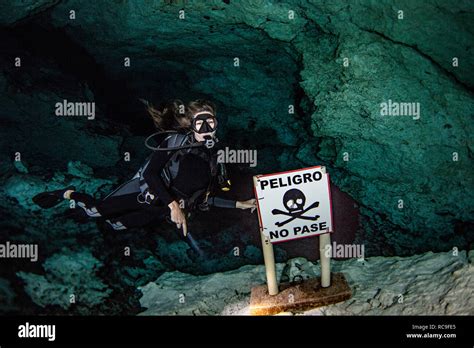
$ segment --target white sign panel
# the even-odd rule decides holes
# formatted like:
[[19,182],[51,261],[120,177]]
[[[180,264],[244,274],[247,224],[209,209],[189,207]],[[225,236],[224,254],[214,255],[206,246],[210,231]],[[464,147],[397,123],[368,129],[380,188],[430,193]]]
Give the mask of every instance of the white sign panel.
[[272,243],[313,236],[333,231],[329,175],[325,171],[323,167],[318,166],[297,170],[265,175],[257,175],[254,180],[260,224],[264,234],[269,237]]

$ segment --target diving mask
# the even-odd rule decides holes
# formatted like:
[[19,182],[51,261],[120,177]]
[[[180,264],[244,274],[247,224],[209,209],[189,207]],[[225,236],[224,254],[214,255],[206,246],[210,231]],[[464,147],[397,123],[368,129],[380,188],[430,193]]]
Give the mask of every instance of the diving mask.
[[192,127],[193,131],[199,134],[201,134],[212,133],[216,131],[217,124],[217,120],[213,114],[209,112],[205,111],[206,112],[200,112],[194,115],[192,123]]

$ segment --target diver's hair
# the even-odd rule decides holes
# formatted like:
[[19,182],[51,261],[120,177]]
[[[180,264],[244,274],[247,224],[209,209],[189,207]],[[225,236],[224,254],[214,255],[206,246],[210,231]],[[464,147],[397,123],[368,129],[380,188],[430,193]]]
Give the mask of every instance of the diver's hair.
[[204,111],[207,111],[211,113],[215,116],[216,116],[216,105],[210,101],[208,100],[202,99],[198,99],[188,103],[186,113],[188,118],[192,121],[192,116],[198,112]]
[[156,127],[160,130],[165,131],[169,131],[173,130],[177,131],[186,130],[190,129],[191,123],[191,118],[188,114],[185,105],[182,101],[178,99],[174,99],[161,104],[157,109],[151,104],[147,104],[147,110],[151,117]]

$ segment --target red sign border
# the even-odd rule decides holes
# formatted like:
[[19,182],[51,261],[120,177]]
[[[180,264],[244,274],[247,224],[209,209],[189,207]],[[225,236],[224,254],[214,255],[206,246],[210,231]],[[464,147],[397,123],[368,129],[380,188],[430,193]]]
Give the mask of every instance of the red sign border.
[[[334,233],[334,227],[332,205],[332,197],[330,183],[330,177],[329,173],[325,173],[328,179],[327,185],[328,183],[329,201],[330,207],[331,225],[333,230],[323,233],[315,235],[297,237],[297,238],[278,241],[272,242],[269,236],[268,237],[271,244],[275,244],[292,241],[305,238],[317,237],[323,234],[328,233]],[[323,166],[319,165],[315,166],[286,171],[274,173],[258,175],[254,176],[257,180],[262,177],[278,175],[307,170],[309,169],[322,168]],[[259,223],[260,233],[263,233],[263,226],[261,218],[261,213],[259,202],[259,198],[257,192],[255,184],[253,187],[257,205]]]

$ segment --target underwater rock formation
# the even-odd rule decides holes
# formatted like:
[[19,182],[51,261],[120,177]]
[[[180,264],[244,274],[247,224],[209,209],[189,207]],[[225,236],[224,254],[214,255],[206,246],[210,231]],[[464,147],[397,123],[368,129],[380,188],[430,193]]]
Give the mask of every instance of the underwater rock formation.
[[0,278],[0,313],[14,312],[14,311],[18,310],[15,305],[15,298],[16,296],[14,291],[11,286],[9,281],[6,279]]
[[[428,250],[445,250],[454,246],[465,248],[473,241],[472,211],[474,180],[471,174],[472,150],[468,135],[472,133],[473,80],[471,50],[473,17],[466,2],[448,5],[427,2],[419,7],[409,1],[398,2],[396,9],[386,1],[371,3],[284,1],[262,7],[259,2],[231,2],[213,1],[204,3],[172,2],[96,2],[83,6],[81,0],[32,2],[30,6],[5,5],[12,15],[1,20],[3,24],[13,28],[29,21],[58,32],[86,53],[107,82],[94,80],[89,72],[82,77],[105,114],[98,117],[111,119],[131,126],[146,122],[144,115],[131,115],[138,96],[154,100],[178,96],[184,99],[200,95],[209,97],[219,104],[222,138],[234,146],[249,146],[259,149],[259,172],[288,169],[319,163],[327,164],[333,182],[360,204],[362,218],[358,237],[371,254],[405,255]],[[73,152],[75,144],[57,137],[68,132],[72,137],[81,138],[83,162],[94,167],[109,166],[118,161],[116,143],[112,139],[100,141],[85,138],[86,134],[70,133],[75,123],[57,121],[48,143],[32,140],[44,147],[40,153],[56,157]],[[380,116],[380,104],[387,101],[420,103],[419,119],[407,116]],[[13,122],[39,120],[31,128],[43,133],[47,108],[35,105],[35,116],[17,117],[13,111],[27,99],[20,94],[10,108]],[[30,93],[43,93],[33,73]],[[32,98],[29,103],[49,103],[46,98]],[[59,73],[43,69],[43,74],[52,76]],[[295,105],[295,114],[288,113],[288,105]],[[60,144],[66,151],[52,152]],[[185,18],[179,19],[179,10],[184,10]],[[130,67],[123,64],[125,58],[130,58]],[[239,58],[240,66],[234,66],[234,58]],[[63,91],[57,91],[56,95],[69,96]],[[110,89],[110,84],[118,84],[118,89]],[[453,66],[453,58],[460,63]],[[9,81],[3,80],[4,89]]]
[[[141,306],[148,309],[139,315],[210,315],[223,314],[227,315],[240,314],[248,306],[251,287],[265,282],[265,271],[264,266],[255,266],[247,265],[238,269],[204,276],[194,276],[177,271],[165,273],[155,281],[147,284],[139,289],[143,294],[140,300]],[[281,272],[283,265],[277,263],[277,273]]]
[[98,270],[102,267],[102,263],[94,257],[89,251],[75,252],[66,251],[62,253],[53,255],[44,262],[45,276],[30,273],[20,272],[17,275],[26,283],[25,290],[35,303],[42,307],[49,305],[57,305],[65,309],[78,302],[86,306],[92,306],[101,304],[108,297],[112,290],[108,288],[96,274]]
[[[353,259],[342,261],[332,260],[332,271],[344,273],[353,293],[352,299],[337,304],[323,307],[296,314],[313,315],[474,315],[474,309],[474,251],[464,252],[427,253],[408,257],[373,257],[365,259]],[[249,314],[250,294],[251,287],[265,283],[265,266],[245,266],[236,270],[204,276],[196,276],[179,272],[167,272],[153,282],[139,288],[143,295],[140,300],[142,307],[148,308],[139,315],[186,315]],[[289,260],[287,264],[277,264],[277,279],[283,278],[295,280],[308,279],[320,275],[319,265],[301,258]]]
[[[0,192],[1,240],[39,243],[40,261],[36,264],[0,268],[0,287],[7,307],[22,310],[15,301],[30,296],[40,307],[56,301],[48,296],[34,297],[28,284],[26,291],[16,272],[43,285],[51,286],[43,261],[61,257],[62,248],[86,250],[104,265],[97,277],[113,289],[110,313],[139,312],[135,289],[172,270],[192,274],[205,284],[207,274],[240,268],[224,278],[238,290],[237,298],[245,302],[247,287],[229,277],[240,274],[244,265],[262,263],[256,217],[245,213],[215,210],[192,219],[192,234],[206,254],[204,258],[168,224],[114,234],[64,204],[53,210],[41,211],[30,202],[35,193],[70,185],[100,198],[135,173],[149,153],[142,142],[154,129],[138,98],[157,103],[169,98],[188,100],[203,97],[217,102],[221,143],[232,148],[258,150],[258,166],[234,165],[234,184],[242,172],[247,176],[320,164],[327,166],[334,188],[335,241],[365,245],[366,255],[415,255],[426,251],[471,250],[474,239],[474,190],[472,132],[474,69],[473,53],[474,8],[470,2],[415,1],[348,1],[296,0],[272,1],[113,1],[12,0],[0,2],[0,91],[1,118],[0,139]],[[401,305],[388,306],[392,296],[367,290],[352,306],[338,305],[324,311],[399,313]],[[64,100],[96,102],[95,120],[55,116],[55,104]],[[308,239],[275,247],[278,263],[304,253],[316,256],[317,240]],[[382,116],[380,104],[392,102],[419,104],[419,115]],[[411,258],[406,259],[413,271],[427,267],[448,280],[451,267],[461,267],[461,261],[449,265],[447,254],[425,254],[447,264],[446,274]],[[454,290],[445,289],[450,307],[429,309],[430,313],[456,313],[459,309],[451,298]],[[397,259],[370,258],[378,270],[403,262]],[[312,266],[301,259],[288,266],[288,277],[298,276],[299,268]],[[246,266],[247,280],[261,282],[259,266]],[[249,181],[242,180],[237,193],[242,200],[251,194]],[[225,307],[198,307],[200,313],[220,313]],[[343,261],[357,273],[359,262]],[[131,255],[124,258],[123,249],[130,246]],[[413,282],[414,293],[424,283]],[[101,313],[99,307],[85,311]],[[13,65],[21,57],[21,68]],[[223,302],[229,290],[223,289]],[[131,161],[123,161],[128,152]],[[414,311],[422,311],[416,302]],[[173,304],[166,308],[173,314]]]

